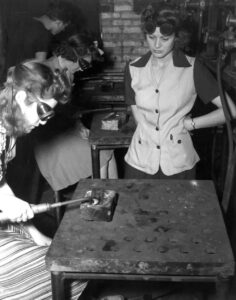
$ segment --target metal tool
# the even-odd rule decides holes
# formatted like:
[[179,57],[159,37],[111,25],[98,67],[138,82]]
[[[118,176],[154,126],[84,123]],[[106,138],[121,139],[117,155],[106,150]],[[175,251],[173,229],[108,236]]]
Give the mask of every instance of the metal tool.
[[[36,205],[32,205],[31,208],[33,210],[34,214],[38,214],[43,213],[62,206],[74,204],[81,204],[86,202],[90,202],[95,205],[98,203],[99,203],[99,199],[97,199],[94,197],[85,197],[83,198],[75,199],[62,202],[53,203],[53,204],[48,203],[44,203]],[[5,222],[10,221],[9,219],[4,216],[1,216],[2,214],[0,213],[0,221],[1,223]]]
[[129,108],[121,106],[123,107],[109,107],[101,108],[85,109],[81,109],[76,112],[73,114],[73,118],[79,118],[83,116],[84,115],[94,113],[112,112],[119,112],[121,111],[128,112],[128,109]]

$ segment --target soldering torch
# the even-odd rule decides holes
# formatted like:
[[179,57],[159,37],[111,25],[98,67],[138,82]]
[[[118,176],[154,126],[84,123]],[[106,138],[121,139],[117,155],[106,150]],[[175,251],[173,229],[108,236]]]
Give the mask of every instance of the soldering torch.
[[[43,213],[62,206],[74,204],[81,204],[87,202],[88,202],[92,205],[96,205],[99,201],[99,199],[89,197],[86,197],[82,198],[61,202],[54,203],[52,204],[48,203],[44,203],[36,205],[32,205],[31,208],[33,210],[34,214],[38,214]],[[1,223],[9,221],[9,218],[4,217],[6,216],[1,216],[2,214],[0,213],[0,221]]]

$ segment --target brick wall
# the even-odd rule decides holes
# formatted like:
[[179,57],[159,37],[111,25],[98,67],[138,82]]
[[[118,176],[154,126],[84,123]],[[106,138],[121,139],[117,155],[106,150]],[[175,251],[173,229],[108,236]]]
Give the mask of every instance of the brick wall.
[[128,61],[138,57],[143,54],[146,53],[147,49],[143,34],[142,33],[140,27],[140,15],[134,12],[134,0],[100,0],[100,5],[101,9],[100,14],[101,29],[104,46],[105,51],[109,54],[113,62],[114,62],[113,69],[119,70],[123,70],[125,63]]

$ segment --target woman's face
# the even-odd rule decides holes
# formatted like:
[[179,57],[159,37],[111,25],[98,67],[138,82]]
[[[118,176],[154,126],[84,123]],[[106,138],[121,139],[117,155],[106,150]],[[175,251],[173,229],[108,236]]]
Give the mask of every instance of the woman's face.
[[66,69],[68,70],[70,74],[74,74],[75,72],[79,71],[80,67],[78,61],[76,62],[71,61],[60,56],[60,59],[59,59],[61,67],[63,68],[61,69]]
[[160,31],[160,27],[156,27],[156,30],[151,34],[146,34],[146,37],[149,48],[152,53],[154,57],[160,59],[165,57],[171,52],[172,52],[174,45],[175,35],[174,33],[170,35],[163,35]]
[[[47,121],[42,121],[39,116],[37,110],[37,102],[34,102],[30,104],[27,104],[23,99],[24,95],[22,93],[21,99],[18,96],[18,98],[21,101],[17,101],[17,100],[17,96],[16,95],[16,100],[20,108],[25,122],[25,129],[26,133],[27,133],[31,132],[34,128],[39,126],[40,125],[45,125]],[[57,101],[54,99],[53,98],[49,99],[42,99],[39,97],[37,97],[38,101],[41,101],[39,102],[44,103],[50,106],[52,109],[53,110],[57,104]],[[19,92],[23,92],[24,94],[24,90]]]
[[[82,70],[80,65],[79,62],[79,61],[74,62],[64,58],[60,56],[59,57],[59,63],[63,70],[65,67],[69,72],[69,73],[73,75],[76,72]],[[89,64],[91,61],[91,55],[89,54],[85,55],[81,58],[87,61]]]

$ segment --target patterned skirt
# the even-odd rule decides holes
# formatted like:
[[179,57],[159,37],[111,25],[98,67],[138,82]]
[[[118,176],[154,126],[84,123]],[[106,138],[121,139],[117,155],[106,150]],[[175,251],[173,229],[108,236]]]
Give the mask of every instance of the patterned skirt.
[[[48,249],[48,246],[37,246],[22,226],[9,225],[5,228],[0,227],[0,300],[52,300],[51,281],[50,272],[46,270],[45,259],[45,255]],[[88,283],[86,282],[70,281],[66,279],[66,299],[70,299],[74,300],[78,299]]]

